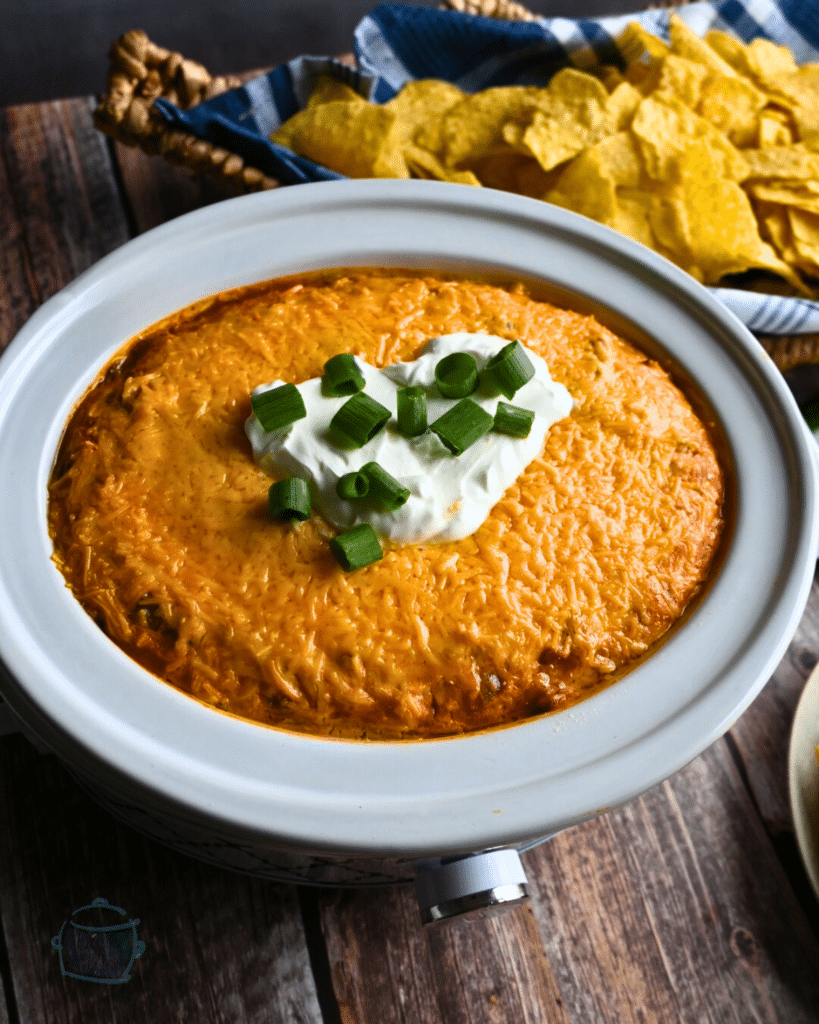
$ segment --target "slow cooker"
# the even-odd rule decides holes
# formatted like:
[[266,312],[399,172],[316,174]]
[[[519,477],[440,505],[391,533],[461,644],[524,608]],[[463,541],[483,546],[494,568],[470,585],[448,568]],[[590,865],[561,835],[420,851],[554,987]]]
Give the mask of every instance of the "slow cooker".
[[[728,729],[769,678],[795,631],[812,581],[817,549],[817,483],[810,436],[785,382],[756,340],[706,289],[662,257],[590,220],[538,201],[497,191],[427,181],[333,181],[228,200],[172,221],[124,245],[39,308],[0,359],[0,657],[5,667],[0,688],[14,716],[114,814],[166,844],[219,864],[280,880],[325,884],[371,885],[415,878],[426,920],[521,899],[526,887],[517,851],[637,795],[684,766]],[[46,488],[57,445],[72,408],[104,364],[135,333],[182,306],[223,289],[304,271],[349,265],[424,268],[526,281],[556,303],[592,313],[660,361],[716,421],[729,479],[730,527],[706,591],[662,644],[617,683],[574,708],[496,730],[453,738],[389,743],[321,739],[260,726],[205,707],[143,670],[108,639],[76,602],[53,562],[46,522]]]

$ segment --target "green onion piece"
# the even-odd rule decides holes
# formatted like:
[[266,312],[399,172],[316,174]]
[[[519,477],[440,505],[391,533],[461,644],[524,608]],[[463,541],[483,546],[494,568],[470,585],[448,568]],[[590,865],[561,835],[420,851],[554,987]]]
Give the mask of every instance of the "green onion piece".
[[361,447],[369,441],[384,427],[391,417],[390,411],[363,392],[358,392],[342,405],[331,419],[330,426],[345,441],[357,448]]
[[311,516],[311,502],[309,488],[305,480],[297,477],[291,477],[273,483],[268,492],[268,502],[269,514],[271,518],[283,521],[305,521]]
[[534,418],[534,412],[499,400],[494,421],[494,430],[507,435],[518,438],[525,438],[529,436]]
[[472,394],[478,386],[478,378],[477,365],[475,358],[468,353],[458,352],[445,357],[436,364],[435,371],[435,380],[442,397],[456,399],[464,398]]
[[426,395],[421,388],[411,386],[398,389],[397,395],[397,422],[399,432],[408,437],[418,436],[424,433],[427,427],[427,412]]
[[383,552],[377,537],[372,527],[367,523],[362,523],[330,540],[329,545],[332,552],[339,564],[346,570],[358,569],[382,558]]
[[459,455],[493,428],[494,418],[470,398],[464,398],[430,425],[430,430],[436,434],[447,448],[455,455]]
[[334,397],[352,395],[363,390],[366,382],[357,366],[354,358],[351,354],[343,353],[333,357],[324,364],[324,376],[330,394]]
[[504,346],[501,350],[488,360],[483,371],[485,377],[497,391],[501,393],[508,399],[513,398],[515,393],[535,375],[535,369],[520,342],[516,341]]
[[336,486],[336,493],[339,498],[350,501],[360,499],[367,495],[370,485],[367,477],[363,471],[353,472],[342,475],[338,480]]
[[410,495],[410,491],[401,484],[377,463],[373,461],[366,464],[362,467],[361,472],[369,482],[369,490],[373,497],[382,504],[391,512],[395,512],[406,503]]
[[306,410],[302,396],[295,385],[289,383],[251,396],[252,409],[263,428],[269,432],[274,431],[289,425],[297,420],[306,417]]

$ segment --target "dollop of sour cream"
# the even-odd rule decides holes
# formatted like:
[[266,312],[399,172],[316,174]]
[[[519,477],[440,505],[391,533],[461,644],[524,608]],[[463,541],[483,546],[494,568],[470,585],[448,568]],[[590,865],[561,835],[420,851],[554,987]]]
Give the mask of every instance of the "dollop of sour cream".
[[[356,357],[356,363],[366,382],[365,392],[392,412],[393,418],[377,436],[359,449],[346,449],[334,441],[329,426],[334,414],[350,397],[328,398],[318,377],[298,385],[308,415],[285,428],[268,433],[252,414],[245,426],[257,463],[267,472],[301,477],[310,483],[312,503],[335,526],[344,530],[364,521],[370,523],[377,534],[399,544],[459,540],[477,530],[501,496],[540,452],[549,427],[572,410],[573,400],[564,386],[552,380],[545,361],[529,349],[525,350],[535,369],[535,376],[517,391],[511,403],[536,413],[529,436],[523,440],[491,431],[459,456],[453,455],[432,431],[410,439],[398,432],[396,419],[397,391],[406,386],[420,387],[426,393],[429,424],[456,404],[450,399],[442,398],[435,384],[435,367],[442,358],[457,351],[474,355],[479,371],[509,340],[485,334],[457,333],[431,339],[418,359],[377,370]],[[393,514],[363,503],[338,499],[335,486],[340,476],[357,470],[374,460],[411,492],[406,504]],[[470,397],[494,417],[499,400],[506,400],[482,382]],[[255,388],[254,395],[282,385],[279,380]]]

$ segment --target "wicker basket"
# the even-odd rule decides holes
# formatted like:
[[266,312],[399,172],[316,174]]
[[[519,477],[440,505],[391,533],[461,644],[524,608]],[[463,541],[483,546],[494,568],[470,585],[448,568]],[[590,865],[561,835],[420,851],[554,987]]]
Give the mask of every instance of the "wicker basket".
[[[197,173],[207,173],[237,193],[247,193],[280,187],[278,180],[247,164],[241,156],[178,129],[170,129],[153,107],[153,101],[161,96],[185,110],[241,84],[243,79],[232,76],[211,76],[204,66],[153,43],[143,31],[133,29],[114,43],[109,54],[110,64],[106,90],[94,112],[95,125],[104,133],[129,146],[137,146],[150,155],[160,155],[172,163],[185,166]],[[780,371],[785,371],[802,364],[819,362],[819,334],[788,336],[758,336]],[[442,7],[465,13],[513,21],[534,21],[536,16],[514,0],[443,0]],[[669,0],[652,6],[678,6],[687,0]]]
[[[104,133],[129,146],[137,146],[149,154],[163,156],[172,163],[186,166],[198,173],[209,173],[237,192],[252,192],[279,187],[279,181],[246,164],[242,157],[178,129],[171,129],[153,108],[153,101],[161,97],[186,110],[242,83],[242,79],[231,76],[212,77],[204,66],[154,44],[142,30],[134,30],[125,34],[113,44],[109,54],[110,64],[106,90],[94,113],[95,124]],[[523,6],[511,0],[444,0],[442,6],[457,11],[508,20],[534,20],[535,16]]]

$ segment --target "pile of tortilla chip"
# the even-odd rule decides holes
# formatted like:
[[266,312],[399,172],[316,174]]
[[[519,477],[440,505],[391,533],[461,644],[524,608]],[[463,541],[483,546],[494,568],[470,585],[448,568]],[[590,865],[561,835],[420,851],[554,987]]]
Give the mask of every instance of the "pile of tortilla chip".
[[586,72],[568,68],[557,73],[546,88],[523,86],[498,87],[469,96],[447,81],[425,80],[408,83],[394,99],[382,105],[372,104],[337,80],[320,78],[306,107],[271,135],[273,141],[349,177],[428,178],[509,190],[569,208],[614,228],[656,250],[708,285],[750,270],[774,273],[799,293],[814,293],[819,285],[819,63],[797,67],[788,49],[759,38],[746,46],[727,34],[711,31],[702,40],[675,14],[670,22],[670,46],[633,22],[618,41],[628,60],[625,72],[603,65]]

